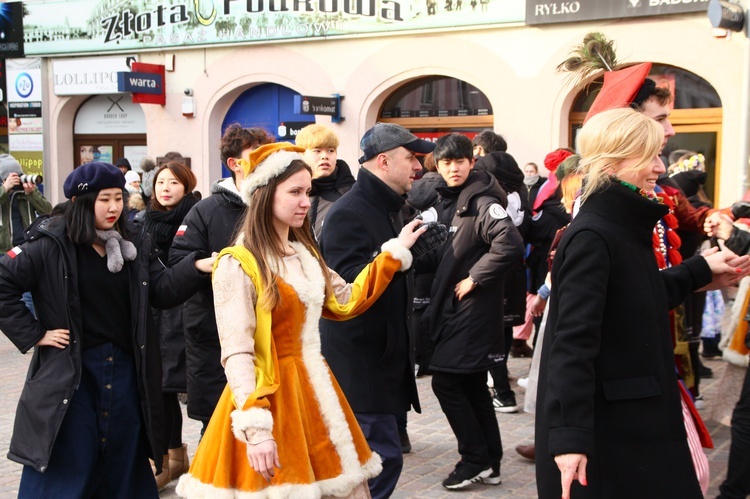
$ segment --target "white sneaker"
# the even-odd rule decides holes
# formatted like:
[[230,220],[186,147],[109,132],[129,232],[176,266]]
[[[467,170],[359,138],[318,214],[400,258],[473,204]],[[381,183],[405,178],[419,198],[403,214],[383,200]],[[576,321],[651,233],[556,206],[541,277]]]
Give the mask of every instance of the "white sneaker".
[[523,377],[525,378],[519,378],[517,382],[518,386],[523,388],[526,389],[528,385],[528,377]]

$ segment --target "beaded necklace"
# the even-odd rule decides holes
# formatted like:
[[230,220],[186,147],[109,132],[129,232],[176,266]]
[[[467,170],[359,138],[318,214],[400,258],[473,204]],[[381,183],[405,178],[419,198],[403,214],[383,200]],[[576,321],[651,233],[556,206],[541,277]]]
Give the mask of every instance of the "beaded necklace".
[[678,221],[674,214],[674,203],[670,197],[664,192],[648,192],[634,185],[613,176],[613,179],[622,185],[648,199],[658,203],[663,204],[669,208],[669,213],[657,222],[654,228],[652,236],[652,244],[658,267],[661,270],[671,266],[677,265],[682,262],[682,257],[678,250],[681,245],[681,239],[674,230],[678,227]]

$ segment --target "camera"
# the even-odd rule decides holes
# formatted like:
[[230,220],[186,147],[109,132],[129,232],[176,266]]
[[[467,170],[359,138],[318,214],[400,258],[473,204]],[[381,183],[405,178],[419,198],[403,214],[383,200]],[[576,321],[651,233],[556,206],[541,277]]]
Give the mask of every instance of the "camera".
[[21,183],[32,183],[38,185],[43,183],[43,176],[38,174],[24,174],[19,176]]
[[38,174],[20,174],[19,177],[20,183],[14,186],[12,190],[15,191],[24,191],[24,183],[30,183],[38,185],[43,183],[43,176]]

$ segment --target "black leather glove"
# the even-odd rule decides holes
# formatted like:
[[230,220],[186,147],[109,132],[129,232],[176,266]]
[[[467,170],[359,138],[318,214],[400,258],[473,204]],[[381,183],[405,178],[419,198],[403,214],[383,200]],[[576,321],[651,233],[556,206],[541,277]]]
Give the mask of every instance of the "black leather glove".
[[415,260],[441,246],[445,243],[448,237],[448,230],[445,225],[437,222],[428,222],[423,225],[427,225],[427,229],[417,240],[411,249],[412,255]]
[[743,201],[738,201],[733,204],[731,208],[732,216],[736,219],[742,218],[746,218],[750,217],[750,203]]

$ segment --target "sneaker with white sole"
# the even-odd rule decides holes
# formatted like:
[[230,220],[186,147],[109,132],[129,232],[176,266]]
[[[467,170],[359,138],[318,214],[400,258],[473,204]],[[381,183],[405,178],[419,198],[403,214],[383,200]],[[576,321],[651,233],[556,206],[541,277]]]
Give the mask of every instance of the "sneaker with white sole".
[[505,397],[500,397],[495,394],[492,398],[493,405],[495,412],[506,413],[514,413],[518,412],[518,407],[514,393]]
[[468,486],[472,483],[480,481],[491,476],[493,472],[491,465],[485,467],[459,461],[456,465],[454,470],[450,474],[442,483],[445,488],[453,490],[462,489]]
[[489,476],[481,478],[481,483],[489,485],[499,485],[502,481],[500,475],[500,463],[498,462],[491,465],[492,472]]
[[524,378],[519,378],[517,382],[518,386],[523,388],[526,389],[528,385],[529,379],[530,378],[526,377]]

